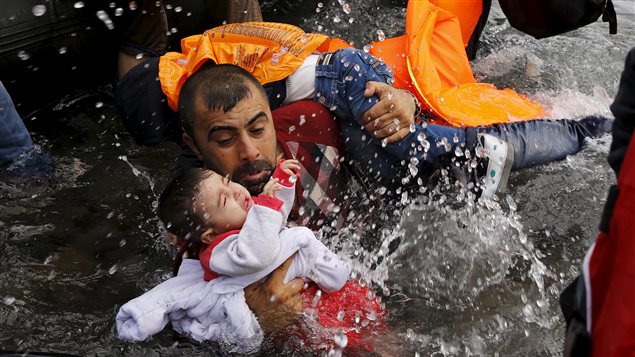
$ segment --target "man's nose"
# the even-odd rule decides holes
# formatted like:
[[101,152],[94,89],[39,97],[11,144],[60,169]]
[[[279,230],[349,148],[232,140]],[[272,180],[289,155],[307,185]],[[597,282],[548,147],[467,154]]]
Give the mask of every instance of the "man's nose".
[[259,158],[260,154],[260,151],[251,138],[246,138],[241,141],[242,145],[241,152],[241,160],[246,161],[253,161]]

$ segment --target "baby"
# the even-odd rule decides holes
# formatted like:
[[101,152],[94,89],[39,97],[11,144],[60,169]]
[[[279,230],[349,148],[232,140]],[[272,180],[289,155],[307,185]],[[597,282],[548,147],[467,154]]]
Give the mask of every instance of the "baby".
[[[351,269],[349,262],[339,257],[320,242],[310,230],[304,227],[285,228],[287,216],[293,204],[295,188],[295,174],[300,167],[296,160],[287,160],[279,163],[270,181],[258,197],[251,197],[245,188],[209,170],[193,169],[169,183],[159,199],[159,215],[169,232],[205,244],[199,255],[200,263],[191,259],[184,259],[177,276],[164,282],[148,292],[122,306],[117,316],[117,327],[120,338],[133,341],[142,340],[162,330],[169,321],[176,331],[190,336],[197,341],[212,340],[230,347],[232,351],[244,353],[257,350],[262,340],[262,332],[255,315],[248,309],[243,292],[245,287],[264,278],[288,258],[295,254],[285,278],[285,283],[297,277],[313,282],[324,292],[331,293],[342,289],[344,296],[358,300],[348,314],[341,319],[327,323],[326,327],[346,327],[347,321],[359,321],[359,311],[381,317],[384,311],[374,298],[367,298],[368,290],[347,282]],[[329,305],[328,293],[321,299],[315,288],[310,290],[314,299],[310,301],[303,295],[303,300],[317,310],[317,322],[330,321],[326,316],[321,316],[320,310],[333,312],[335,307]],[[330,299],[341,305],[344,300],[339,294]]]

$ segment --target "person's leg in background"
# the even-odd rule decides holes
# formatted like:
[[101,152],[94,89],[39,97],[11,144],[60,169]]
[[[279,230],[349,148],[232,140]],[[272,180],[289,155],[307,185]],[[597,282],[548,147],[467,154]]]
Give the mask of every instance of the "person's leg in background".
[[10,176],[47,176],[51,170],[51,161],[47,154],[41,151],[38,147],[33,145],[31,136],[18,113],[9,94],[2,83],[0,81],[0,170],[5,171]]

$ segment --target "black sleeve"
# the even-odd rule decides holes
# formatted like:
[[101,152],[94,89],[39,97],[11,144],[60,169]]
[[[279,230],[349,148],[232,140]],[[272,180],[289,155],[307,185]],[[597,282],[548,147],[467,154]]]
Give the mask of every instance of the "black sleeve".
[[613,126],[612,132],[613,138],[608,157],[608,162],[618,176],[619,171],[630,141],[635,125],[635,47],[627,55],[625,67],[621,77],[619,89],[614,101],[611,106],[611,110],[616,119]]

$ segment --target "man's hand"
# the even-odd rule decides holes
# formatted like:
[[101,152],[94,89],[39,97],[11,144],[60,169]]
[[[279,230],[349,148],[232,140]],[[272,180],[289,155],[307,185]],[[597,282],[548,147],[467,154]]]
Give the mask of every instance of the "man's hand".
[[364,94],[365,98],[375,95],[379,97],[380,101],[365,113],[362,118],[365,124],[366,130],[376,139],[381,140],[385,139],[387,143],[392,143],[400,140],[409,134],[411,125],[414,123],[414,116],[416,109],[415,103],[411,94],[404,90],[394,88],[385,83],[371,81],[366,83],[366,88]]
[[267,332],[274,332],[290,324],[299,316],[297,313],[303,310],[303,305],[300,293],[304,286],[304,282],[298,278],[291,281],[287,284],[283,284],[283,280],[295,255],[286,260],[283,264],[270,274],[266,281],[252,284],[245,288],[244,291],[247,303],[252,312],[257,316],[263,330]]

